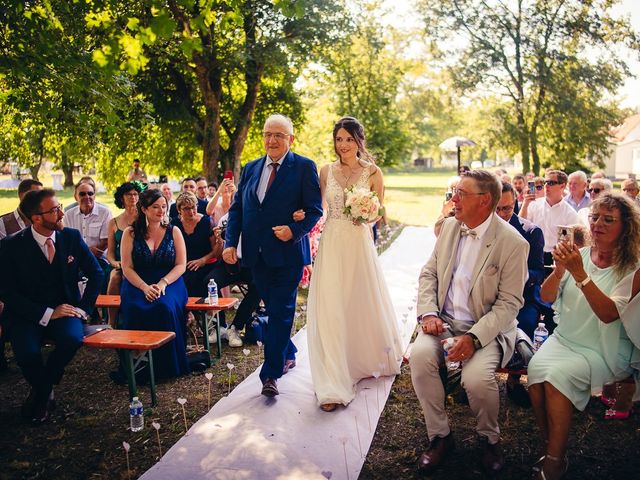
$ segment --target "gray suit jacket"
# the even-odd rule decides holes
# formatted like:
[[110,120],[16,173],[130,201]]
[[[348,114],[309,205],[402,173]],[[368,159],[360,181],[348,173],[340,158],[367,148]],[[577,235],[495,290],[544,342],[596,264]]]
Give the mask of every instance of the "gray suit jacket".
[[[470,291],[469,306],[475,317],[475,325],[468,331],[475,335],[484,346],[495,338],[503,351],[502,366],[506,365],[513,354],[517,324],[516,317],[524,302],[522,294],[524,285],[528,277],[527,262],[529,246],[526,240],[508,224],[493,213],[492,220],[482,240],[484,247],[480,252],[473,271]],[[418,316],[431,312],[442,312],[450,282],[457,252],[461,223],[454,218],[447,218],[444,223],[431,257],[420,273],[417,310]]]

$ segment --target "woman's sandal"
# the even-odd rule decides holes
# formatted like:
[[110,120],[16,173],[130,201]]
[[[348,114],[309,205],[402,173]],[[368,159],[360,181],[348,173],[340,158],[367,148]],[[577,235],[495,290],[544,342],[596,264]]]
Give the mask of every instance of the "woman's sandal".
[[335,410],[337,408],[338,404],[339,403],[326,403],[320,405],[320,409],[326,412],[331,412]]
[[556,457],[548,454],[544,456],[544,461],[550,460],[554,462],[563,462],[564,467],[557,477],[550,477],[548,478],[544,471],[544,465],[537,473],[536,478],[540,480],[558,480],[562,478],[567,473],[569,463],[568,459],[566,455],[562,458]]

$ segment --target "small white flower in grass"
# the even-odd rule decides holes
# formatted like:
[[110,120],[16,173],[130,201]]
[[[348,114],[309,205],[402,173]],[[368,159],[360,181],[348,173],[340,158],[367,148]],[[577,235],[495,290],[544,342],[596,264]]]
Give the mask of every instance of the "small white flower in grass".
[[184,406],[186,404],[187,400],[186,398],[178,398],[177,401],[180,405]]
[[159,430],[161,426],[160,425],[160,424],[156,422],[152,422],[152,427],[157,430]]
[[261,341],[257,341],[256,343],[259,348],[261,348],[263,344]]
[[229,370],[230,371],[234,369],[235,367],[235,365],[231,363],[227,363],[226,366]]
[[130,448],[130,444],[125,441],[122,442],[123,447],[127,453],[128,451],[129,453]]
[[205,372],[205,377],[207,380],[211,380],[213,378],[213,374],[211,372],[207,372],[206,374]]
[[250,351],[249,349],[243,349],[242,351],[245,356],[249,356],[251,352]]

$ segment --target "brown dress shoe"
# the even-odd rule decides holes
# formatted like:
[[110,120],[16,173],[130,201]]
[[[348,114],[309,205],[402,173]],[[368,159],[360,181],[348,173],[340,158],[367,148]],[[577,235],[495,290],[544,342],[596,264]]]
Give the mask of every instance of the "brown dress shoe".
[[500,443],[490,444],[487,438],[481,435],[480,441],[482,452],[482,465],[486,473],[490,475],[497,475],[503,468],[505,462]]
[[296,366],[296,361],[291,359],[287,360],[286,359],[283,369],[283,375],[287,373],[288,373],[288,371]]
[[326,412],[331,412],[337,409],[338,403],[326,403],[320,405],[320,409]]
[[262,395],[269,397],[274,397],[278,395],[279,393],[277,386],[276,380],[268,378],[264,381],[262,391]]
[[429,474],[436,470],[439,465],[441,464],[445,457],[455,449],[455,443],[451,433],[445,437],[435,437],[431,442],[428,450],[420,456],[418,464],[419,471],[426,474]]

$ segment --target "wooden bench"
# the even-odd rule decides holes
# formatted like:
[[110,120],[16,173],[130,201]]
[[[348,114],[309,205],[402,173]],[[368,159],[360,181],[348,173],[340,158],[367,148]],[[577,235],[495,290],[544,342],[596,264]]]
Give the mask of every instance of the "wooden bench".
[[[200,316],[201,323],[204,334],[204,339],[205,349],[210,352],[209,331],[215,326],[218,332],[216,345],[217,347],[217,359],[221,358],[222,347],[221,342],[219,312],[229,310],[234,307],[240,301],[235,297],[223,298],[219,298],[218,303],[214,305],[203,303],[201,297],[189,297],[186,307],[186,311],[191,311]],[[96,302],[96,307],[120,308],[120,295],[98,295]],[[213,315],[207,319],[206,313],[210,312]]]
[[157,405],[157,397],[153,363],[152,350],[156,349],[172,340],[176,337],[175,332],[159,331],[119,330],[107,329],[85,337],[83,341],[83,345],[91,348],[116,349],[124,366],[128,382],[130,400],[137,395],[134,362],[131,353],[132,349],[144,352],[136,361],[136,365],[144,361],[148,362],[152,405]]

